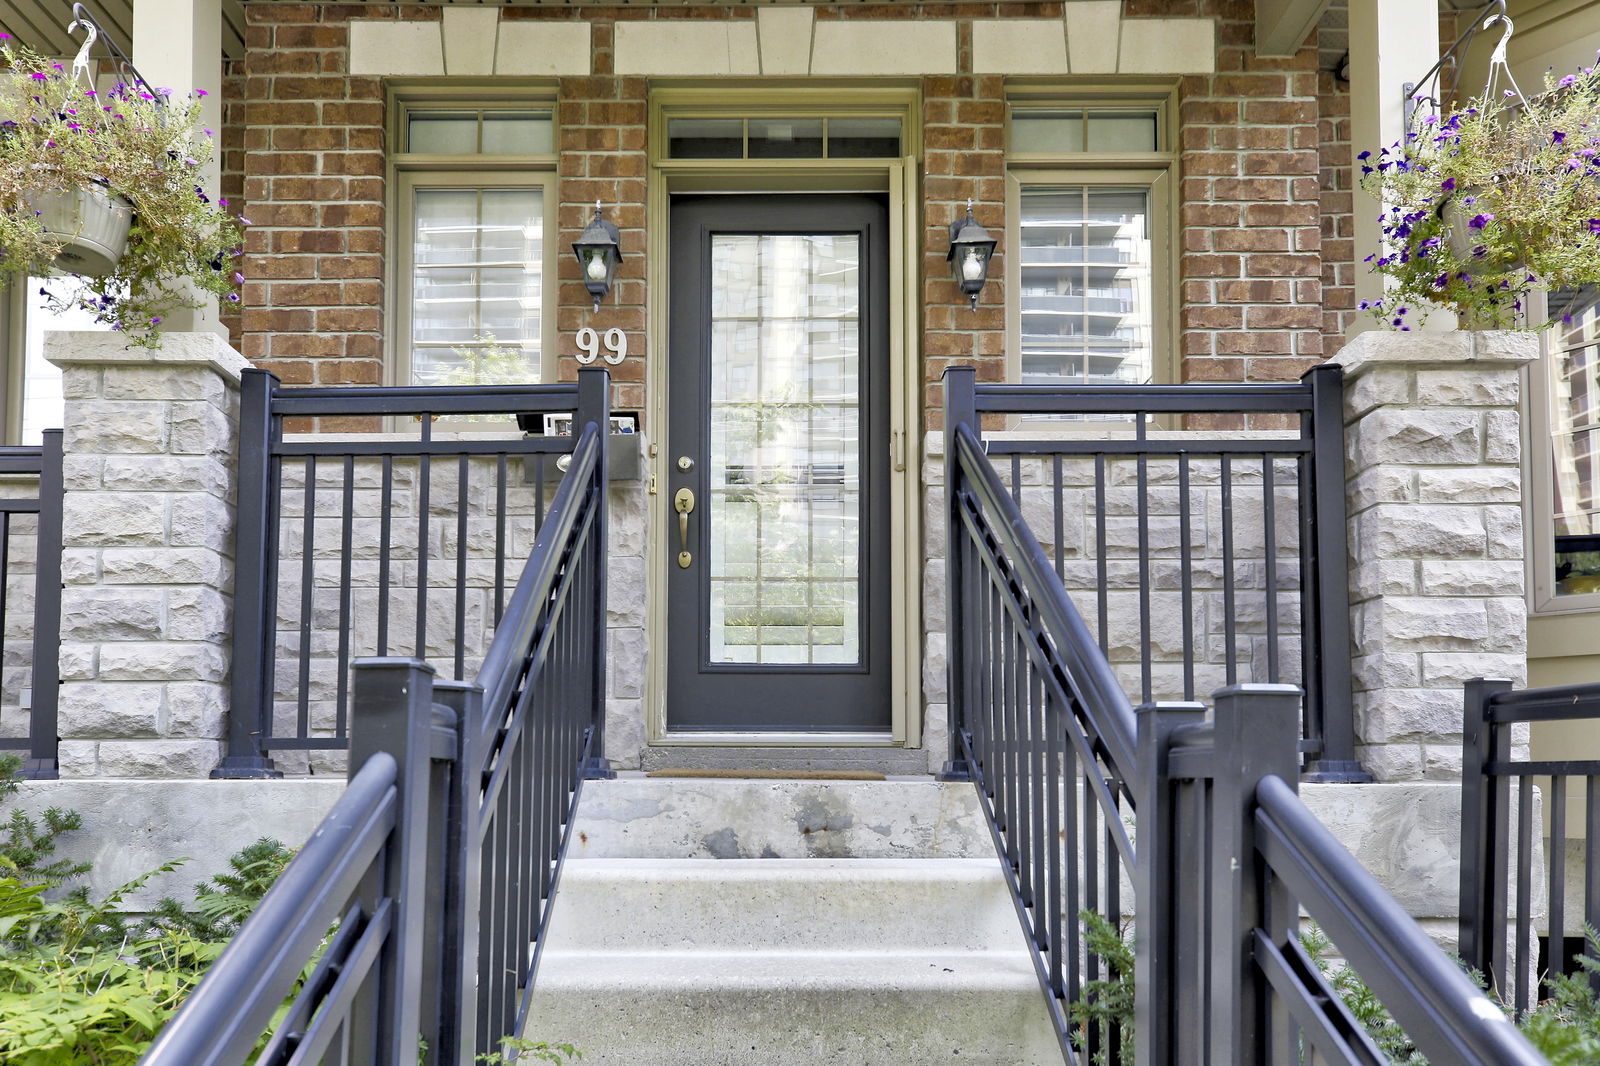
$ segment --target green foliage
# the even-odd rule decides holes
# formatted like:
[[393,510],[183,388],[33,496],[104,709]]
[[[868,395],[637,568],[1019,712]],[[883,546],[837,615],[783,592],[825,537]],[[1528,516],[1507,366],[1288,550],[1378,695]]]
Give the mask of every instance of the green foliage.
[[1522,1020],[1520,1027],[1533,1045],[1550,1060],[1553,1066],[1590,1066],[1600,1060],[1600,995],[1595,992],[1595,983],[1600,982],[1600,936],[1594,928],[1585,924],[1584,938],[1590,952],[1577,958],[1579,972],[1568,975],[1549,975],[1545,980],[1551,994]]
[[559,1065],[566,1061],[573,1061],[582,1057],[582,1052],[570,1044],[555,1044],[512,1037],[502,1040],[502,1051],[477,1055],[476,1061],[491,1066],[498,1066],[525,1060],[539,1060]]
[[202,941],[225,941],[232,938],[295,854],[294,850],[271,838],[262,838],[229,858],[229,869],[195,885],[195,903],[188,907],[169,896],[158,903],[153,916],[154,922],[163,928],[181,930]]
[[[158,875],[172,872],[182,861],[170,862],[119,887],[98,902],[91,901],[82,887],[53,900],[45,892],[66,878],[87,872],[87,865],[52,859],[58,835],[79,827],[76,815],[52,810],[41,825],[14,813],[0,832],[0,860],[8,874],[0,877],[0,1061],[11,1066],[134,1066],[162,1025],[170,1018],[285,863],[288,852],[275,841],[262,840],[229,859],[230,869],[197,886],[196,914],[188,914],[173,901],[163,901],[162,915],[150,922],[134,922],[121,911],[128,897]],[[0,800],[16,794],[13,760],[0,767]]]
[[[24,883],[54,887],[80,876],[89,871],[89,863],[53,858],[59,835],[81,829],[81,818],[74,812],[51,808],[45,811],[41,822],[21,810],[13,810],[8,818],[0,824],[0,874],[12,876]],[[15,775],[22,762],[15,755],[0,756],[0,804],[12,798],[21,788]]]
[[1334,947],[1317,924],[1313,923],[1300,936],[1302,947],[1332,988],[1340,997],[1356,1020],[1366,1031],[1383,1054],[1396,1066],[1428,1066],[1427,1060],[1415,1047],[1374,993],[1350,966],[1333,964],[1328,957]]
[[[1082,990],[1083,998],[1067,1006],[1069,1015],[1076,1027],[1071,1038],[1078,1050],[1086,1050],[1088,1045],[1088,1027],[1098,1023],[1103,1034],[1114,1025],[1120,1033],[1120,1052],[1123,1062],[1133,1062],[1134,1051],[1135,959],[1131,926],[1124,932],[1094,910],[1084,909],[1079,912],[1088,951],[1101,959],[1103,978],[1085,983]],[[1104,1043],[1092,1061],[1099,1066],[1109,1066],[1109,1048]]]
[[238,280],[234,258],[242,243],[241,221],[229,214],[225,200],[208,198],[198,181],[214,152],[210,130],[199,135],[199,94],[187,99],[123,84],[98,93],[88,81],[29,48],[7,42],[0,53],[0,261],[0,277],[19,278],[50,273],[67,235],[47,232],[33,203],[40,194],[103,191],[128,202],[134,212],[127,249],[111,274],[82,278],[64,297],[49,296],[53,304],[79,309],[126,334],[132,344],[153,347],[161,319],[175,308],[200,305],[188,286],[236,302]]
[[1400,143],[1359,155],[1362,188],[1382,202],[1382,247],[1366,260],[1391,283],[1382,299],[1361,304],[1390,327],[1405,330],[1419,325],[1432,306],[1450,306],[1472,327],[1517,328],[1534,289],[1569,289],[1600,283],[1600,72],[1591,67],[1559,79],[1547,73],[1545,91],[1524,106],[1502,97],[1484,96],[1437,117],[1420,108],[1422,118]]

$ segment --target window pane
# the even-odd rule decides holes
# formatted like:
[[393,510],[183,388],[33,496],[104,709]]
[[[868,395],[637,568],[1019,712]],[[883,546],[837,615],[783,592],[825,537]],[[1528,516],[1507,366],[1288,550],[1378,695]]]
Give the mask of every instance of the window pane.
[[901,120],[897,118],[830,118],[827,125],[828,155],[832,158],[893,158],[901,155]]
[[415,205],[411,332],[413,383],[457,385],[538,381],[539,377],[543,246],[543,195],[541,189],[417,189]]
[[548,113],[490,113],[483,115],[482,153],[495,155],[514,154],[551,154],[553,150],[552,122]]
[[1087,150],[1093,152],[1148,152],[1157,150],[1157,126],[1156,113],[1152,111],[1090,112],[1087,122]]
[[1018,111],[1013,114],[1011,128],[1011,150],[1015,152],[1073,153],[1084,151],[1083,113],[1078,111]]
[[1570,317],[1552,334],[1552,374],[1553,498],[1555,546],[1555,587],[1557,595],[1600,594],[1600,313],[1594,292],[1551,292],[1550,307],[1558,312],[1565,306]]
[[18,443],[25,445],[41,444],[43,430],[63,427],[64,410],[61,369],[44,358],[44,332],[49,331],[108,331],[110,327],[96,320],[92,314],[76,309],[52,312],[41,289],[65,298],[77,284],[75,279],[59,277],[28,277],[25,317],[26,336],[22,391],[21,422]]
[[749,139],[748,150],[750,158],[822,158],[822,119],[750,119],[749,124]]
[[1037,383],[1136,383],[1150,381],[1154,364],[1151,304],[1152,251],[1149,236],[1149,189],[1139,187],[1056,186],[1024,188],[1021,198],[1020,294],[1022,381]]
[[452,113],[430,112],[411,115],[408,122],[408,138],[407,151],[414,153],[437,154],[475,154],[477,150],[477,114],[470,112]]
[[673,158],[741,158],[743,154],[743,119],[721,119],[675,118],[668,121],[669,156]]

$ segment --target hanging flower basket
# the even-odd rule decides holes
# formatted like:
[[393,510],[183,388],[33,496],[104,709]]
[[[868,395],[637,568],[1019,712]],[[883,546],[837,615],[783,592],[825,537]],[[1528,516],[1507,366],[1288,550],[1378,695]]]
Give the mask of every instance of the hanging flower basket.
[[1518,105],[1515,93],[1481,97],[1456,110],[1423,118],[1404,140],[1375,153],[1359,153],[1362,188],[1385,205],[1381,218],[1382,246],[1365,260],[1387,282],[1385,297],[1361,304],[1391,328],[1410,329],[1420,324],[1432,307],[1449,307],[1473,328],[1542,328],[1551,322],[1528,319],[1528,297],[1536,290],[1600,284],[1600,73],[1593,67],[1559,78],[1548,74],[1544,94]]
[[61,272],[76,278],[77,285],[51,286],[46,294],[54,308],[79,310],[124,333],[132,344],[154,346],[162,320],[176,308],[199,306],[202,293],[235,302],[241,277],[234,262],[242,246],[242,220],[231,215],[226,201],[206,194],[202,177],[213,154],[211,131],[198,129],[200,93],[186,101],[150,87],[127,67],[124,83],[97,90],[89,73],[87,55],[95,30],[70,71],[26,47],[0,41],[0,281]]
[[34,210],[45,233],[63,242],[52,264],[59,272],[86,276],[104,276],[115,271],[127,248],[133,213],[133,206],[126,198],[109,194],[102,186],[92,186],[61,192],[37,192],[28,197],[28,204]]

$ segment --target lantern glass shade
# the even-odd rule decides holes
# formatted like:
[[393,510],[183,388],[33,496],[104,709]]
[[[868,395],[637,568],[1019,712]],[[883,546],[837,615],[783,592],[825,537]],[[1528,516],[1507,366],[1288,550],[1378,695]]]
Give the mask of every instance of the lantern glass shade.
[[947,258],[951,265],[953,280],[961,292],[969,297],[973,308],[987,279],[991,259],[997,243],[974,218],[969,207],[966,217],[951,225],[951,243]]
[[615,225],[601,218],[601,209],[597,203],[594,218],[572,246],[581,267],[583,281],[587,290],[594,297],[594,309],[598,311],[601,300],[610,290],[614,282],[616,269],[621,260],[619,233]]

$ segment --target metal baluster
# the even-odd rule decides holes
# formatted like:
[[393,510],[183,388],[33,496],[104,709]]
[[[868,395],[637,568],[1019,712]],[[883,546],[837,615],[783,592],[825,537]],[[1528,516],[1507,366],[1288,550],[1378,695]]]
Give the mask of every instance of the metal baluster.
[[1059,453],[1051,456],[1053,493],[1052,498],[1053,540],[1055,566],[1058,577],[1065,581],[1064,564],[1064,498],[1062,457]]
[[[427,637],[427,604],[430,538],[429,518],[431,507],[431,454],[425,451],[419,458],[418,475],[417,515],[418,531],[416,555],[417,576],[415,638],[415,656],[424,660],[428,658]],[[431,443],[432,415],[424,412],[421,424],[421,439],[424,444]]]
[[1183,698],[1188,702],[1195,698],[1194,652],[1191,529],[1190,456],[1185,452],[1179,454],[1180,569],[1184,684]]
[[1263,457],[1263,508],[1265,591],[1267,682],[1274,683],[1279,682],[1278,614],[1276,551],[1274,461],[1272,455],[1266,453]]
[[1550,832],[1547,891],[1549,948],[1547,972],[1551,974],[1565,973],[1567,967],[1565,906],[1566,900],[1566,867],[1567,775],[1555,775],[1550,780]]
[[[1137,493],[1137,519],[1139,590],[1141,702],[1149,702],[1152,696],[1150,560],[1149,535],[1148,458],[1141,452],[1136,459]],[[1137,439],[1144,440],[1144,421],[1142,416],[1136,416]]]
[[1063,954],[1065,943],[1062,918],[1063,842],[1062,808],[1064,791],[1071,792],[1070,783],[1063,777],[1062,752],[1065,709],[1056,704],[1049,690],[1043,691],[1042,722],[1046,765],[1043,780],[1045,787],[1046,826],[1048,887],[1046,904],[1047,938],[1050,952],[1049,967],[1051,992],[1058,998],[1065,998],[1066,992],[1063,977]]
[[503,612],[505,590],[506,548],[506,522],[508,475],[508,455],[503,452],[497,455],[496,478],[495,567],[494,572],[493,613],[494,626],[498,628]]
[[456,527],[457,555],[455,601],[455,640],[454,673],[457,678],[465,677],[466,616],[468,544],[468,513],[470,468],[468,454],[461,454],[458,461],[457,523]]
[[1531,863],[1533,788],[1532,778],[1525,774],[1518,777],[1518,813],[1516,882],[1517,888],[1515,936],[1514,943],[1515,971],[1511,982],[1515,991],[1513,1007],[1519,1015],[1525,1013],[1530,1005],[1528,981],[1531,939]]
[[1096,541],[1097,559],[1097,620],[1099,645],[1103,654],[1109,652],[1107,583],[1106,486],[1106,456],[1101,453],[1095,456]]
[[1029,688],[1024,742],[1031,764],[1027,776],[1031,806],[1029,821],[1031,831],[1029,849],[1032,860],[1032,869],[1029,879],[1030,897],[1034,911],[1035,943],[1040,950],[1051,951],[1053,943],[1047,932],[1052,924],[1046,904],[1051,896],[1045,863],[1047,851],[1046,795],[1045,790],[1049,782],[1044,746],[1043,704],[1044,692],[1043,680],[1037,669],[1030,667],[1028,674]]
[[309,716],[309,697],[311,658],[312,610],[314,595],[314,547],[316,456],[307,454],[304,463],[301,597],[298,651],[299,659],[297,706],[297,737],[303,739],[311,735]]
[[388,635],[391,555],[392,543],[393,456],[386,453],[382,458],[382,471],[381,475],[377,621],[377,655],[384,656],[389,655],[389,639]]
[[337,682],[334,736],[341,738],[348,738],[348,685],[350,653],[352,582],[351,578],[354,507],[354,455],[346,455],[344,459],[340,551],[339,633],[337,655]]
[[[1083,909],[1104,915],[1100,905],[1098,844],[1100,833],[1098,822],[1098,803],[1089,777],[1100,773],[1099,764],[1087,761],[1083,766],[1082,799],[1083,820],[1082,833],[1083,850],[1082,861],[1082,874],[1084,894]],[[1087,1027],[1086,1051],[1091,1061],[1099,1055],[1103,1038],[1102,1029],[1098,1021],[1091,1021]],[[1093,951],[1086,951],[1085,982],[1092,983],[1101,979],[1101,969],[1098,957]]]
[[[1584,921],[1588,927],[1600,930],[1600,775],[1587,775],[1585,779],[1585,839],[1584,843],[1585,885]],[[1600,954],[1589,937],[1585,936],[1583,950],[1587,957],[1600,963]],[[1600,973],[1591,973],[1589,980],[1591,988],[1600,993]]]
[[1221,513],[1223,548],[1224,614],[1226,683],[1230,685],[1237,683],[1237,667],[1233,519],[1233,503],[1231,457],[1225,454],[1220,458],[1221,498]]
[[[1079,866],[1079,849],[1082,807],[1078,786],[1080,767],[1076,746],[1063,738],[1062,755],[1062,783],[1061,800],[1067,805],[1064,814],[1063,869],[1065,880],[1065,906],[1063,912],[1065,931],[1064,963],[1067,975],[1064,997],[1069,1003],[1078,1001],[1082,995],[1081,972],[1081,944],[1079,914],[1082,908]],[[1061,715],[1063,728],[1076,731],[1075,707],[1070,698]]]

